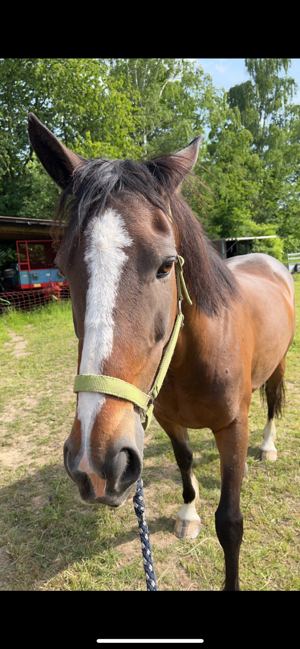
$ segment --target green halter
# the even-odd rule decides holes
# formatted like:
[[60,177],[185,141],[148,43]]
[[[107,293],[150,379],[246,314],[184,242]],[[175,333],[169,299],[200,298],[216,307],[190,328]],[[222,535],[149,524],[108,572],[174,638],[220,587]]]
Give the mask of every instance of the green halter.
[[117,378],[101,375],[76,375],[74,385],[74,392],[86,391],[89,392],[97,392],[112,395],[129,401],[133,403],[143,410],[145,414],[145,420],[142,425],[145,431],[150,423],[154,406],[154,401],[160,390],[169,367],[176,345],[180,329],[182,328],[184,317],[181,310],[181,304],[184,294],[189,304],[192,305],[185,283],[182,270],[184,259],[178,255],[178,262],[176,265],[176,278],[178,298],[178,312],[170,339],[167,345],[153,385],[148,395],[131,384]]

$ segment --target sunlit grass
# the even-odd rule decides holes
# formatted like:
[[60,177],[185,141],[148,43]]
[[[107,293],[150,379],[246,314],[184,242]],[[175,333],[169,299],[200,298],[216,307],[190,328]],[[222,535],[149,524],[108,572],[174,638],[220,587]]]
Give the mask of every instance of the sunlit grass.
[[[55,303],[31,313],[9,312],[0,317],[1,424],[0,445],[1,482],[0,501],[1,514],[0,583],[1,590],[146,590],[137,522],[131,500],[117,511],[95,506],[89,507],[81,503],[76,487],[68,477],[63,467],[62,448],[71,428],[76,400],[72,387],[77,368],[77,340],[74,334],[70,303]],[[249,418],[250,436],[247,462],[249,470],[242,487],[241,506],[244,516],[244,538],[241,550],[241,588],[245,590],[300,590],[299,444],[300,344],[300,279],[297,275],[295,281],[298,324],[295,339],[287,358],[287,402],[284,414],[277,424],[278,461],[261,463],[258,452],[266,419],[266,406],[261,406],[259,392],[253,395]],[[154,420],[146,434],[143,477],[153,556],[159,590],[217,590],[222,588],[224,577],[223,553],[216,536],[214,518],[220,495],[219,456],[212,433],[208,430],[190,431],[190,437],[195,456],[195,473],[199,482],[200,498],[198,509],[201,520],[201,532],[197,539],[187,541],[175,539],[172,526],[182,503],[182,483],[169,440]],[[13,333],[27,341],[26,356],[17,358],[8,344]]]

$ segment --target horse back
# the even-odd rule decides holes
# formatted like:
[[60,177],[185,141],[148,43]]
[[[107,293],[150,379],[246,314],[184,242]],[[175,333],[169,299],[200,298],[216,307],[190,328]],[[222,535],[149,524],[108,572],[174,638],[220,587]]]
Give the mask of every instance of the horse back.
[[293,277],[286,267],[276,259],[268,255],[260,253],[247,254],[229,259],[226,263],[238,281],[241,297],[239,305],[239,315],[245,338],[253,341],[252,370],[252,385],[254,390],[262,384],[285,356],[293,339],[295,328],[294,283]]
[[255,277],[264,282],[266,281],[273,282],[285,295],[290,296],[292,303],[294,298],[294,283],[292,275],[286,267],[279,261],[275,258],[269,255],[261,253],[251,253],[251,254],[236,256],[226,260],[226,264],[243,286],[247,278],[253,279],[255,284]]

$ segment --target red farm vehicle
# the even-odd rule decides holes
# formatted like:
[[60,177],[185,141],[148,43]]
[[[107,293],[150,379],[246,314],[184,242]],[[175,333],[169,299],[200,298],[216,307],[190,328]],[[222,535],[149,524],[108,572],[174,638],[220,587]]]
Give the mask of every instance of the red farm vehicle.
[[0,254],[0,308],[9,304],[26,308],[44,303],[51,299],[56,299],[69,296],[69,290],[66,280],[55,265],[54,261],[56,253],[54,249],[52,240],[48,239],[35,240],[19,240],[15,241],[17,261],[6,262],[1,267],[1,251]]

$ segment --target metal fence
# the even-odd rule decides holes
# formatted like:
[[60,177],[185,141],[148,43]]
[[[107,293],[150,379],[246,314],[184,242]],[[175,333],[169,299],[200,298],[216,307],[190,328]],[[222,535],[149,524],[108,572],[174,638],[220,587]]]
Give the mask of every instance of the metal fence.
[[291,273],[300,273],[300,252],[296,252],[298,253],[288,253],[287,256],[287,266]]
[[51,301],[70,299],[70,292],[69,287],[60,287],[59,289],[52,287],[39,290],[38,289],[26,291],[27,290],[7,292],[0,292],[0,313],[3,313],[7,309],[12,307],[26,311],[30,311],[39,306],[45,305]]

